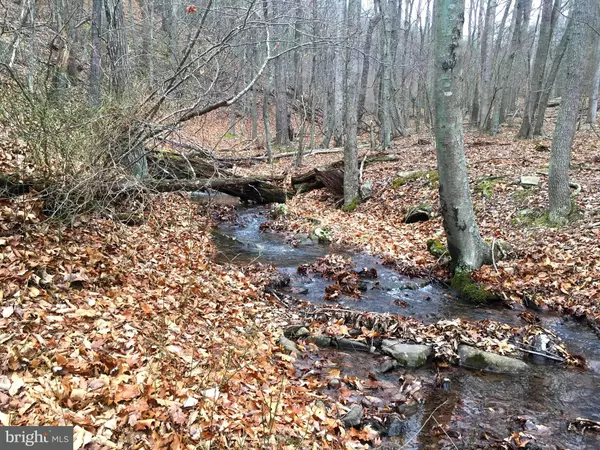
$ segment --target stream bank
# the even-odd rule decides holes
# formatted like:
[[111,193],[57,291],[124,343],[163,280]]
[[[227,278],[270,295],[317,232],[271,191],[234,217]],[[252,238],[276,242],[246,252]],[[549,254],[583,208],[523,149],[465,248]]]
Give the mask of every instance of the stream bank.
[[[381,367],[389,358],[382,356],[337,349],[324,349],[317,351],[308,343],[308,352],[296,362],[298,376],[306,379],[308,385],[322,386],[332,401],[331,406],[363,404],[362,431],[375,429],[388,418],[398,414],[400,435],[382,438],[385,448],[503,448],[511,448],[509,443],[502,441],[514,432],[533,436],[531,442],[544,448],[599,448],[600,444],[597,434],[580,435],[567,430],[569,421],[581,416],[600,421],[600,407],[595,400],[600,394],[600,346],[593,332],[575,321],[553,314],[540,312],[538,316],[542,326],[558,336],[571,351],[585,355],[589,369],[580,371],[541,363],[534,358],[528,362],[528,371],[517,374],[490,374],[434,363],[415,370],[398,369],[383,373]],[[324,246],[310,241],[294,247],[281,235],[260,231],[260,225],[268,219],[269,210],[261,208],[239,208],[235,222],[224,222],[213,234],[218,261],[243,265],[257,262],[275,265],[289,281],[288,291],[307,304],[317,305],[332,304],[324,299],[325,288],[333,283],[321,277],[298,274],[298,266],[311,263],[329,253],[335,253],[351,259],[355,269],[375,268],[378,276],[357,299],[340,296],[336,303],[348,309],[408,316],[426,324],[432,324],[441,320],[477,321],[491,319],[512,326],[523,326],[519,312],[498,305],[476,306],[463,302],[449,290],[428,280],[405,277],[380,262],[377,258],[334,246]],[[419,381],[419,400],[407,409],[399,410],[397,398],[408,377]],[[446,388],[439,380],[449,379]],[[516,435],[522,442],[528,438]]]

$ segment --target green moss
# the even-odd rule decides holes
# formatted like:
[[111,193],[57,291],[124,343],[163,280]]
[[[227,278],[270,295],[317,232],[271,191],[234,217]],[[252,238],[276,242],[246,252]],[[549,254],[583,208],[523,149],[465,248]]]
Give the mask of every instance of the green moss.
[[360,197],[356,197],[351,203],[342,207],[342,210],[345,212],[351,212],[355,210],[360,203]]
[[481,193],[484,198],[489,198],[492,196],[494,188],[497,184],[504,183],[501,179],[503,177],[488,177],[480,179],[476,182],[475,191]]
[[430,254],[437,258],[441,258],[443,256],[448,253],[446,248],[439,239],[428,239],[426,245],[427,243],[427,248]]
[[439,180],[439,175],[436,169],[432,171],[425,171],[403,172],[399,174],[398,178],[395,179],[392,184],[393,188],[395,189],[416,180],[423,178],[427,178],[427,184],[432,185],[436,184]]
[[516,225],[520,224],[526,226],[544,228],[558,228],[581,218],[581,212],[578,206],[575,202],[572,202],[572,207],[571,212],[564,223],[555,223],[550,220],[549,217],[548,211],[532,209],[527,209],[517,212],[517,216],[512,219],[512,223]]
[[463,297],[475,303],[487,303],[496,299],[497,297],[492,293],[486,290],[473,281],[471,278],[470,272],[465,270],[457,270],[451,280],[451,288],[459,293]]
[[331,229],[327,227],[318,227],[314,229],[312,234],[315,235],[320,243],[329,243],[332,241],[331,234]]

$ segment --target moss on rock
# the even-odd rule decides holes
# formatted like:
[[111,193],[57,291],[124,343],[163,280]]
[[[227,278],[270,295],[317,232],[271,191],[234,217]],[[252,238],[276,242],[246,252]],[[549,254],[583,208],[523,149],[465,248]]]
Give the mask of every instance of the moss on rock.
[[448,253],[446,248],[440,240],[441,239],[429,239],[426,243],[429,253],[433,255],[433,256],[437,258],[441,258],[443,256]]
[[498,298],[493,294],[480,286],[472,280],[470,272],[465,270],[457,270],[451,280],[451,288],[459,293],[463,297],[475,303],[487,303],[495,300]]
[[360,197],[356,197],[351,203],[342,207],[342,210],[345,212],[351,212],[355,210],[360,203]]
[[397,177],[393,182],[392,185],[394,189],[409,183],[416,180],[423,178],[427,178],[428,184],[433,185],[439,181],[439,175],[436,169],[432,171],[422,171],[404,172],[400,172]]

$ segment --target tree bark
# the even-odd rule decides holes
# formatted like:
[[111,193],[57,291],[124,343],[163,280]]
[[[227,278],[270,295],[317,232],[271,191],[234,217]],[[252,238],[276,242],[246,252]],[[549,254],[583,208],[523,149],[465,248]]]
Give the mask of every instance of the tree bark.
[[579,114],[587,45],[589,44],[587,23],[586,19],[591,9],[590,0],[578,0],[573,7],[573,24],[565,62],[567,71],[564,91],[557,119],[550,156],[549,179],[549,221],[556,224],[565,224],[572,209],[569,182],[569,172],[572,146],[576,129],[576,124]]
[[537,113],[536,112],[533,136],[541,136],[543,132],[543,126],[545,118],[545,114],[546,110],[549,105],[549,98],[563,59],[569,40],[571,33],[571,29],[573,21],[571,18],[558,46],[556,50],[556,54],[549,71],[542,95],[541,95]]
[[480,90],[481,94],[479,112],[479,119],[478,124],[480,129],[488,129],[492,102],[493,88],[494,88],[492,80],[493,76],[493,41],[495,26],[496,4],[496,0],[489,0],[487,5],[484,28],[482,35],[481,56],[482,72]]
[[369,19],[363,54],[364,54],[358,100],[358,117],[357,121],[360,123],[365,112],[365,105],[368,86],[368,80],[370,68],[371,50],[373,38],[373,33],[375,28],[381,19],[381,15],[377,14]]
[[[589,95],[589,100],[587,116],[587,123],[596,124],[597,120],[598,103],[600,86],[600,36],[594,33],[594,40],[595,46],[593,49],[594,52],[593,59],[594,68],[591,83]],[[600,4],[597,4],[595,10],[595,18],[596,30],[600,31]]]
[[127,39],[125,29],[123,0],[104,0],[105,12],[107,21],[108,35],[108,53],[112,68],[111,77],[111,88],[117,99],[121,98],[127,87],[128,74],[129,73]]
[[519,131],[518,136],[522,138],[530,138],[533,134],[533,124],[536,122],[534,116],[537,109],[544,85],[544,77],[552,32],[553,0],[542,0],[542,14],[541,18],[539,39],[531,79],[531,85],[528,97],[526,101],[521,127]]
[[[344,130],[345,134],[344,153],[344,178],[343,182],[344,190],[344,208],[350,208],[353,204],[355,207],[359,197],[359,178],[357,136],[358,116],[357,101],[358,67],[359,62],[357,52],[351,48],[352,44],[355,39],[348,39],[348,46],[346,51],[345,98],[345,121]],[[359,22],[359,0],[349,0],[348,5],[347,20],[346,29],[348,34],[356,32]]]
[[462,32],[464,20],[464,0],[435,0],[434,4],[435,48],[434,52],[435,126],[437,162],[440,182],[439,189],[440,201],[449,250],[455,270],[473,270],[490,261],[491,257],[491,250],[481,237],[475,218],[469,187],[464,149],[463,119],[460,95],[460,89],[463,67],[462,44]]
[[97,107],[100,105],[101,97],[101,79],[102,75],[101,68],[101,48],[102,16],[103,0],[93,0],[92,9],[91,36],[91,55],[89,81],[89,102],[92,107]]
[[514,25],[507,60],[502,72],[502,79],[501,84],[502,92],[502,96],[500,104],[499,121],[501,123],[505,122],[506,112],[511,91],[511,87],[509,81],[513,75],[512,70],[515,58],[519,48],[521,41],[523,26],[523,22],[528,23],[525,19],[525,3],[531,0],[517,0],[514,11]]

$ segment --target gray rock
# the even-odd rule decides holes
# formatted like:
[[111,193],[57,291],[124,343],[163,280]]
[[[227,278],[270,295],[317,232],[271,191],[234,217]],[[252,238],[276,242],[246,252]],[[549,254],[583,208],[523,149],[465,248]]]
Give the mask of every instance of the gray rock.
[[284,336],[288,338],[300,338],[305,337],[310,335],[310,333],[308,329],[303,325],[292,325],[294,326],[289,326],[284,332]]
[[378,370],[381,373],[386,373],[391,371],[397,368],[398,367],[398,363],[393,359],[388,359],[384,361],[383,361]]
[[411,368],[417,368],[425,365],[427,361],[433,352],[432,346],[428,345],[410,344],[406,344],[396,340],[390,339],[383,340],[381,349],[382,353],[389,355],[397,361],[400,366]]
[[360,185],[360,196],[363,201],[368,199],[371,198],[372,194],[372,190],[373,186],[372,187],[372,183],[370,180],[365,182]]
[[320,347],[330,347],[332,344],[332,338],[321,335],[318,335],[314,336],[310,336],[310,340]]
[[332,378],[330,381],[329,379],[328,386],[331,390],[332,389],[336,390],[340,388],[341,384],[340,380],[337,378]]
[[540,177],[536,176],[527,176],[523,175],[525,176],[521,176],[520,183],[521,185],[526,186],[539,186],[541,182],[541,181]]
[[363,416],[363,406],[355,404],[351,408],[341,419],[346,427],[355,427],[359,426],[362,420]]
[[515,373],[527,371],[530,367],[524,362],[517,359],[488,352],[466,345],[459,345],[458,350],[461,366],[471,369],[497,373]]
[[279,344],[286,350],[290,352],[301,353],[295,343],[286,337],[282,335],[279,339]]
[[398,436],[404,434],[408,428],[407,421],[402,418],[399,414],[392,413],[386,418],[384,423],[386,428],[386,434],[391,437]]
[[290,285],[291,279],[290,275],[285,273],[278,272],[270,277],[269,283],[269,287],[273,289],[280,289],[286,287]]

